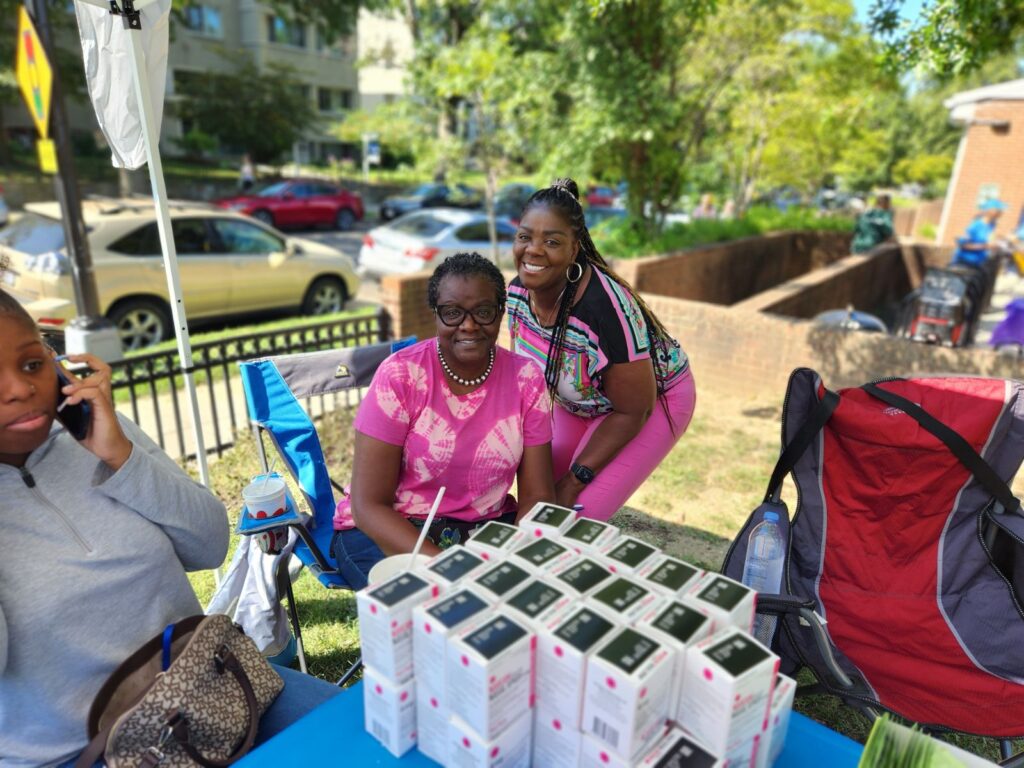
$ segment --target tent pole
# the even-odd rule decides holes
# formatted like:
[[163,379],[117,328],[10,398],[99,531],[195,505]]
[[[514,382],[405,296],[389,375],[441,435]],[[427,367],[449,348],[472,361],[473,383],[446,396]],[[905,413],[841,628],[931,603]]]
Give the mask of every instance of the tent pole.
[[201,481],[205,486],[210,487],[210,481],[197,392],[193,375],[193,360],[178,268],[175,244],[173,238],[165,183],[159,149],[159,130],[155,123],[148,78],[145,74],[145,57],[139,31],[125,28],[123,32],[131,38],[129,49],[134,87],[142,126],[149,173],[156,210],[159,236],[164,256],[164,263],[179,357],[184,374],[189,403]]

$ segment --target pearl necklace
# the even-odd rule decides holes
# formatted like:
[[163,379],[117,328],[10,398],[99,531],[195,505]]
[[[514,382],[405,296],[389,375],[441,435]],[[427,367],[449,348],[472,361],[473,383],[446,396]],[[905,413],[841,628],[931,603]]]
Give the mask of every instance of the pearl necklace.
[[438,343],[437,350],[440,363],[446,375],[456,383],[466,387],[473,387],[482,384],[488,377],[492,371],[495,358],[495,349],[492,347],[489,352],[489,362],[484,372],[479,376],[473,379],[466,379],[459,376],[451,369],[444,357],[439,344]]

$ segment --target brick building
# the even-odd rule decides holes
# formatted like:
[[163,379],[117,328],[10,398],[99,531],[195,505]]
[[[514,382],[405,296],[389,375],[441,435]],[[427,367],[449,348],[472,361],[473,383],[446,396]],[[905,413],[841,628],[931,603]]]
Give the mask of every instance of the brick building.
[[997,229],[997,234],[1008,233],[1016,228],[1024,211],[1024,79],[1017,79],[956,94],[945,102],[953,122],[964,126],[937,234],[939,245],[952,245],[962,234],[975,213],[980,202],[988,198],[999,198],[1009,205]]

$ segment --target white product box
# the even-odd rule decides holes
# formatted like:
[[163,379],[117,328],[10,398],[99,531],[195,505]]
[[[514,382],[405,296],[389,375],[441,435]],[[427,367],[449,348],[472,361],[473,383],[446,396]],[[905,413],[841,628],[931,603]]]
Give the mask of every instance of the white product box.
[[636,579],[645,585],[649,584],[671,598],[676,599],[684,597],[704,574],[703,570],[684,561],[666,555],[662,555],[646,562],[636,573]]
[[672,727],[645,756],[640,764],[641,768],[726,768],[727,764],[731,768],[733,764],[714,756],[681,728]]
[[552,537],[544,537],[527,543],[513,551],[509,559],[536,571],[546,573],[550,573],[563,568],[576,561],[578,554]]
[[487,561],[493,561],[500,560],[524,542],[526,538],[525,533],[517,527],[495,521],[489,521],[465,542],[465,547]]
[[492,603],[469,587],[459,587],[454,592],[442,595],[413,608],[413,658],[418,690],[439,698],[441,702],[447,704],[445,664],[448,637],[459,628],[476,619],[482,618]]
[[626,536],[619,539],[607,545],[600,551],[610,571],[620,575],[633,575],[643,566],[657,558],[660,553],[659,549],[638,539]]
[[607,546],[620,537],[619,530],[614,526],[598,521],[585,518],[580,518],[563,533],[562,538],[563,542],[580,554],[595,555],[600,553],[601,549]]
[[688,648],[710,635],[711,620],[696,609],[679,601],[673,601],[667,604],[663,604],[643,616],[636,626],[645,632],[650,632],[652,636],[671,650],[673,658],[669,716],[678,721],[678,709],[685,670],[685,661]]
[[529,538],[557,537],[564,533],[576,520],[576,510],[544,502],[538,502],[525,517],[520,520],[518,524]]
[[531,660],[535,635],[517,621],[504,616],[497,616],[460,631],[450,638],[446,663],[448,688],[459,693],[450,697],[448,704],[451,714],[461,718],[468,726],[487,739],[492,739],[531,706]]
[[613,580],[605,582],[587,597],[586,603],[595,609],[603,613],[614,621],[621,624],[632,624],[653,607],[665,600],[661,595],[629,578],[614,577]]
[[741,583],[716,573],[709,572],[693,586],[686,600],[710,617],[713,623],[712,633],[734,626],[746,632],[751,632],[756,606],[756,592]]
[[796,681],[786,675],[778,674],[773,692],[769,717],[769,726],[766,742],[766,748],[762,752],[767,755],[766,765],[772,765],[776,762],[784,747],[794,700],[795,692],[797,686]]
[[448,745],[449,713],[447,709],[438,698],[425,691],[417,684],[416,697],[416,710],[417,744],[418,750],[427,757],[443,765],[448,756]]
[[678,723],[720,757],[727,757],[732,750],[767,730],[770,703],[780,659],[747,633],[734,628],[728,628],[692,646],[686,654],[684,678],[678,712]]
[[460,718],[452,717],[449,722],[449,734],[448,759],[442,763],[447,768],[530,768],[532,723],[532,711],[526,710],[506,728],[492,739],[485,739]]
[[[584,733],[581,739],[581,753],[580,764],[581,768],[638,768],[642,763],[642,757],[632,758],[627,758],[612,750],[603,742],[591,735]],[[652,743],[659,743],[661,736],[669,731],[667,725],[653,738]]]
[[563,721],[561,717],[538,706],[534,711],[533,747],[531,768],[580,768],[581,732]]
[[558,570],[554,571],[552,575],[556,584],[565,584],[577,598],[583,598],[597,590],[604,583],[612,577],[612,573],[600,562],[596,559],[588,557],[581,557],[573,562]]
[[402,682],[410,678],[413,672],[412,633],[412,611],[414,607],[440,594],[440,588],[423,575],[406,572],[398,575],[378,586],[369,587],[358,592],[356,596],[362,657],[365,664],[395,682]]
[[520,588],[531,576],[527,569],[507,560],[490,566],[486,571],[475,573],[469,584],[494,602],[501,602]]
[[745,739],[739,744],[732,747],[725,756],[725,761],[729,768],[763,768],[766,764],[766,757],[765,752],[767,732],[762,732]]
[[538,706],[558,716],[567,727],[574,729],[580,728],[588,658],[610,635],[617,627],[611,620],[590,608],[584,607],[567,614],[557,626],[545,628],[538,633],[538,645],[536,655],[536,693]]
[[365,729],[396,757],[400,757],[417,744],[415,681],[409,680],[402,684],[396,684],[374,669],[364,665],[363,680]]
[[542,578],[530,579],[522,588],[507,598],[503,605],[503,612],[522,623],[535,633],[542,628],[558,621],[573,604],[572,596],[566,588],[557,586]]
[[669,715],[669,696],[672,682],[671,655],[668,649],[648,634],[634,628],[626,628],[616,631],[588,660],[583,715],[583,731],[593,736],[624,758],[637,760],[663,731]]
[[452,586],[481,571],[486,565],[483,559],[461,546],[455,546],[444,550],[425,565],[424,569],[433,580],[440,584]]

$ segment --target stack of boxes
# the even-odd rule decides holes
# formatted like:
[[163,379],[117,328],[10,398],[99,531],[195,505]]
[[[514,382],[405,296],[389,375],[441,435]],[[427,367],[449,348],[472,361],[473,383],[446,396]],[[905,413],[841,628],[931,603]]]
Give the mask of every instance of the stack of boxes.
[[462,547],[446,551],[421,568],[360,592],[357,597],[365,670],[366,729],[398,757],[418,742],[419,750],[442,765],[463,768],[573,768],[577,766],[719,766],[760,768],[771,764],[781,750],[796,685],[778,673],[778,658],[750,636],[756,594],[725,576],[704,572],[604,523],[576,518],[573,510],[540,503],[516,526],[489,522]]

